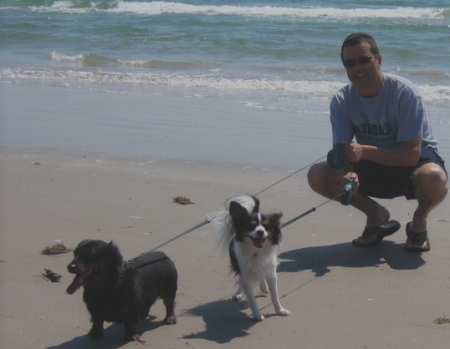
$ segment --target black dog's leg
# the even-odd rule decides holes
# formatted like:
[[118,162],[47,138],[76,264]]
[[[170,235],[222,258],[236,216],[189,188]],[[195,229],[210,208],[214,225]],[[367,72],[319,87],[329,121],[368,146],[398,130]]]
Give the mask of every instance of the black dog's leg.
[[144,308],[140,313],[140,317],[141,319],[145,319],[148,315],[150,311],[151,306],[147,306],[149,307],[144,307]]
[[138,316],[130,316],[129,318],[125,319],[124,324],[124,340],[129,341],[134,341],[132,340],[140,341],[140,336],[137,332],[137,330]]
[[88,334],[90,338],[99,338],[103,337],[103,326],[104,320],[99,318],[95,318],[93,316],[91,320],[93,324],[91,329]]
[[170,325],[175,324],[177,323],[177,319],[174,311],[175,303],[175,296],[174,294],[169,296],[165,295],[162,297],[166,310],[166,316],[164,320],[164,323]]

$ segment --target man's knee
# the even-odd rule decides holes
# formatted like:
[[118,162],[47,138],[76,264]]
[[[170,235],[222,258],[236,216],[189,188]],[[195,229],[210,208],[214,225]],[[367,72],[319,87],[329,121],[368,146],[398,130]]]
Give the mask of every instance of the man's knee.
[[438,165],[433,163],[427,163],[417,170],[413,178],[413,183],[416,189],[417,196],[425,196],[429,198],[434,199],[443,200],[446,195],[448,190],[447,185],[447,175],[445,171]]
[[308,172],[307,176],[308,182],[310,186],[313,190],[322,194],[324,193],[325,188],[327,188],[331,185],[333,185],[337,182],[341,182],[337,175],[334,169],[329,166],[326,162],[321,162],[311,166]]
[[324,175],[323,165],[322,163],[318,163],[313,165],[312,165],[309,170],[307,176],[308,182],[310,186],[315,191],[318,187],[323,181]]

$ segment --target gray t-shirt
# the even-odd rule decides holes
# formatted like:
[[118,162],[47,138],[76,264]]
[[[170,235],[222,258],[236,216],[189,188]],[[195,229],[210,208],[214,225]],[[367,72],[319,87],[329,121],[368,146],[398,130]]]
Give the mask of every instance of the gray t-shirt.
[[330,106],[330,115],[333,137],[333,144],[352,141],[355,137],[357,142],[363,145],[370,145],[383,148],[393,147],[402,142],[411,140],[419,136],[422,138],[422,148],[421,157],[431,159],[437,159],[437,143],[427,118],[421,94],[415,85],[407,79],[392,74],[384,73],[384,81],[382,89],[375,97],[365,98],[361,96],[354,85],[350,83],[335,94],[332,99]]

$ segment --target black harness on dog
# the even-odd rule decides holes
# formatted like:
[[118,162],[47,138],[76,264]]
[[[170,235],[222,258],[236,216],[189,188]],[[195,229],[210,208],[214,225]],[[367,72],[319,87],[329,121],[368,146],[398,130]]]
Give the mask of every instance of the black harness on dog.
[[169,259],[169,257],[165,256],[162,257],[154,260],[143,263],[138,265],[134,265],[135,263],[139,261],[139,259],[146,255],[148,252],[147,253],[143,253],[140,255],[134,258],[127,261],[124,261],[122,265],[124,269],[137,269],[141,268]]

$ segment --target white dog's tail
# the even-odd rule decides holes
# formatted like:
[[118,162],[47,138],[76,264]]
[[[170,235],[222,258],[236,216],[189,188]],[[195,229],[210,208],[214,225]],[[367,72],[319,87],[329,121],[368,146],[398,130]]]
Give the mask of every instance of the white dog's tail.
[[226,211],[222,211],[214,213],[209,215],[212,222],[215,228],[217,237],[214,245],[214,249],[220,249],[222,253],[226,253],[229,247],[230,241],[234,234],[232,224],[232,219],[229,213],[230,202],[234,201],[238,203],[243,207],[250,213],[255,210],[259,210],[259,201],[251,196],[242,194],[229,198],[225,203],[225,207]]

